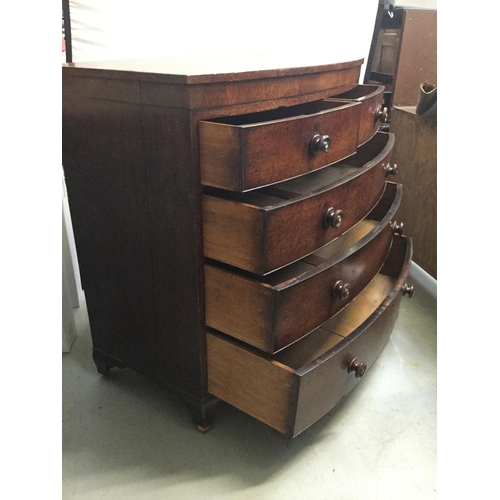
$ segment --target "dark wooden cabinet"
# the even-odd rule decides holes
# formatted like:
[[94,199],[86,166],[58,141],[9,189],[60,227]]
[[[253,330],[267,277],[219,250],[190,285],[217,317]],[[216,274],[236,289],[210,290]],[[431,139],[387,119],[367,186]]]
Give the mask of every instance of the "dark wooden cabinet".
[[366,72],[364,78],[364,83],[381,84],[385,86],[385,105],[390,111],[393,106],[414,106],[419,98],[419,85],[424,82],[437,84],[437,9],[420,9],[404,7],[395,7],[387,0],[379,0],[379,8],[375,25],[371,48],[366,67]]
[[235,64],[216,61],[133,61],[69,64],[63,67],[63,161],[84,290],[86,294],[96,367],[105,375],[114,367],[128,367],[155,379],[182,397],[200,430],[206,430],[212,422],[217,401],[224,400],[291,437],[315,422],[355,386],[386,344],[395,321],[412,255],[412,241],[401,235],[394,218],[401,200],[401,186],[388,179],[395,171],[390,159],[394,136],[376,131],[384,115],[381,86],[358,86],[361,60],[317,66],[281,67],[277,64],[234,69]]

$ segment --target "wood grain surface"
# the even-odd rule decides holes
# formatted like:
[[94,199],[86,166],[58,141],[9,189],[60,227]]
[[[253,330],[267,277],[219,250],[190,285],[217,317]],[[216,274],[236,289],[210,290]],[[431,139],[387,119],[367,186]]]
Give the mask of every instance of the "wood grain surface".
[[[233,325],[254,323],[262,331],[277,324],[272,315],[287,302],[278,305],[273,295],[273,285],[241,270],[241,275],[253,283],[240,292],[237,283],[231,283],[232,302],[224,299],[227,281],[206,294],[205,280],[212,282],[209,267],[227,273],[227,266],[207,263],[204,252],[199,130],[200,121],[268,111],[285,106],[299,105],[348,91],[356,86],[362,61],[290,68],[239,68],[218,73],[202,63],[182,69],[162,62],[128,62],[73,64],[63,66],[63,161],[84,290],[86,294],[94,349],[115,366],[125,366],[152,377],[184,399],[196,423],[203,428],[212,422],[216,393],[249,407],[247,411],[290,436],[308,423],[310,416],[301,417],[294,426],[300,373],[272,359],[233,342],[241,356],[214,344],[206,334],[207,319],[214,304],[227,317],[221,301],[238,311]],[[367,240],[355,251],[366,252],[356,264],[346,253],[341,259],[354,274],[369,269],[359,282],[375,274],[381,256],[373,250],[385,247],[388,231],[369,239],[375,246],[370,252]],[[325,257],[317,254],[317,262],[297,261],[292,276],[283,271],[280,291],[287,291],[325,264]],[[248,233],[255,232],[251,225],[263,222],[248,217],[248,207],[239,207],[242,213],[228,215],[223,225],[231,226],[238,217],[248,225]],[[231,150],[224,161],[246,155],[252,166],[259,163],[268,153]],[[271,144],[282,138],[273,132],[264,137],[260,131],[251,136],[248,144]],[[275,340],[261,334],[263,349],[275,350]],[[250,168],[249,186],[260,185],[263,179]],[[334,127],[343,128],[349,117],[343,116]],[[289,174],[283,162],[276,177]],[[257,239],[251,252],[257,254],[262,243]],[[313,128],[319,127],[318,114],[311,117]],[[351,171],[361,167],[347,161],[346,168]],[[207,358],[207,351],[218,353],[212,361]],[[208,209],[217,219],[217,207]],[[298,155],[291,155],[288,163],[293,163]],[[355,110],[358,104],[340,109]],[[225,182],[236,182],[230,174]],[[294,304],[305,302],[295,297]],[[229,388],[227,379],[235,380]]]
[[208,366],[208,389],[210,393],[258,419],[275,429],[285,434],[290,432],[293,420],[298,390],[299,378],[294,375],[293,370],[260,354],[252,352],[243,346],[223,338],[214,332],[208,331],[207,336]]
[[[345,232],[367,215],[379,200],[384,189],[386,177],[384,169],[389,163],[394,139],[392,134],[379,133],[369,142],[359,148],[356,154],[344,161],[290,181],[279,183],[274,186],[240,194],[211,189],[206,189],[203,199],[204,247],[205,256],[259,275],[264,275],[299,259],[321,247]],[[336,228],[325,225],[325,214],[329,208],[342,209],[344,214],[340,227]]]
[[404,223],[406,234],[412,237],[414,245],[414,261],[437,280],[437,128],[428,124],[416,114],[414,107],[406,108],[393,107],[390,130],[396,134],[397,139],[394,149],[392,159],[398,166],[398,173],[394,178],[399,182],[403,183],[405,192],[398,215],[399,219]]
[[354,356],[366,363],[368,368],[372,365],[388,341],[398,315],[402,285],[406,279],[411,261],[411,243],[405,237],[397,237],[400,243],[391,253],[398,253],[397,260],[401,265],[397,278],[378,274],[356,299],[326,325],[273,356],[268,355],[213,331],[208,330],[208,367],[209,389],[212,394],[251,415],[289,437],[296,436],[324,415],[362,380],[346,369]]
[[[321,101],[274,110],[207,121],[202,121],[199,125],[200,145],[201,183],[206,185],[234,191],[244,191],[279,182],[321,168],[354,154],[357,147],[357,136],[360,116],[358,103],[341,103]],[[310,154],[309,143],[315,133],[329,136],[331,140],[330,150],[326,153]]]
[[[343,235],[310,256],[265,277],[261,278],[212,261],[208,262],[205,267],[206,315],[207,325],[270,353],[275,352],[320,326],[360,293],[382,266],[390,249],[392,238],[390,223],[399,205],[401,198],[401,187],[389,184],[388,194],[382,197],[380,203],[384,206],[377,211],[378,222],[358,224]],[[333,286],[339,280],[349,284],[349,297],[344,301],[334,297]]]
[[336,101],[352,101],[359,102],[361,106],[358,134],[358,144],[360,145],[372,138],[379,128],[380,120],[377,113],[382,110],[384,86],[376,85],[360,85],[349,91],[327,100]]
[[404,9],[403,22],[401,30],[401,39],[396,71],[392,106],[415,106],[419,98],[419,87],[421,83],[425,82],[437,85],[437,10]]

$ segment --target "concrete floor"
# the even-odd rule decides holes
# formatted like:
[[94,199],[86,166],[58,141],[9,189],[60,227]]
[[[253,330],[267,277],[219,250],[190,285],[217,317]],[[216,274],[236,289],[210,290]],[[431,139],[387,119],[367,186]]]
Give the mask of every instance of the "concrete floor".
[[416,281],[413,299],[402,299],[400,315],[390,341],[375,364],[362,381],[334,410],[293,440],[286,440],[272,429],[224,403],[220,403],[213,429],[204,435],[197,432],[184,408],[174,396],[152,381],[129,370],[113,369],[109,380],[98,374],[91,358],[91,342],[85,304],[75,311],[79,334],[71,352],[63,356],[63,499],[177,499],[342,500],[424,500],[437,498],[436,415],[436,299]]

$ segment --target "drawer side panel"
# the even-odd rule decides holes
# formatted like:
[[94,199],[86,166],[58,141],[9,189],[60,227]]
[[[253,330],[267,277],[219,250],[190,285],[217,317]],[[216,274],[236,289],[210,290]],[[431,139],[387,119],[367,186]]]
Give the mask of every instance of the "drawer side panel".
[[264,221],[265,213],[256,208],[244,204],[222,199],[216,197],[203,195],[203,223],[204,245],[204,255],[209,258],[242,268],[254,271],[260,271],[262,266],[261,262],[262,258],[264,241]]
[[201,184],[238,191],[241,190],[242,155],[241,146],[241,130],[234,127],[219,124],[199,122],[199,134],[201,177]]
[[290,432],[295,411],[295,406],[298,389],[298,377],[288,368],[252,353],[229,341],[224,340],[212,333],[207,333],[208,365],[208,391],[213,395],[265,423],[271,427],[285,434]]
[[262,350],[272,352],[276,294],[272,289],[264,286],[260,283],[210,265],[205,265],[206,314],[206,325],[222,332],[230,333],[232,337],[248,342]]

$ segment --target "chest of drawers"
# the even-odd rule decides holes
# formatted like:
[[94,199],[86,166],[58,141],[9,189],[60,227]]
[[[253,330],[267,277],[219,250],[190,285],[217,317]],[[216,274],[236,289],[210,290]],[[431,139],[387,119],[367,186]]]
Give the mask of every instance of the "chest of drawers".
[[222,399],[290,437],[298,434],[331,409],[358,382],[385,346],[397,317],[400,296],[412,290],[405,283],[412,255],[411,240],[401,235],[401,226],[394,220],[402,195],[401,186],[389,180],[397,169],[389,161],[395,137],[376,131],[384,115],[382,86],[358,86],[361,61],[298,67],[269,66],[239,70],[210,61],[124,61],[63,65],[63,164],[92,335],[94,361],[100,373],[107,375],[112,367],[128,367],[155,379],[180,396],[200,430],[207,430],[213,421],[217,402]]

